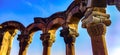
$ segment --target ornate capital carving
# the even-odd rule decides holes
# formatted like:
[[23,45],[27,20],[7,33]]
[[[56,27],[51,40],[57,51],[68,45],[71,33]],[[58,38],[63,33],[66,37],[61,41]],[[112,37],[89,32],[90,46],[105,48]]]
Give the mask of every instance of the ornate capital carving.
[[55,41],[53,40],[55,39],[51,38],[50,33],[44,33],[43,35],[42,33],[40,39],[42,40],[43,46],[50,46],[51,47],[53,42]]
[[93,55],[108,55],[107,52],[106,44],[105,40],[106,26],[108,26],[112,23],[111,22],[109,18],[109,16],[110,15],[106,14],[106,12],[105,8],[99,7],[91,7],[93,8],[88,8],[86,14],[85,15],[85,19],[82,20],[82,26],[83,28],[87,28],[87,30],[91,38],[93,53]]
[[105,35],[106,31],[106,25],[102,23],[100,23],[93,25],[89,25],[87,28],[87,30],[89,34],[91,37],[96,36],[98,36]]
[[20,42],[19,44],[21,48],[22,47],[24,50],[25,48],[25,47],[29,45],[31,42],[29,36],[30,35],[17,35],[19,36],[18,39]]
[[[95,7],[93,8],[88,9],[88,12],[86,12],[85,19],[82,20],[82,27],[85,28],[89,25],[91,24],[92,25],[100,23],[104,23],[107,27],[108,26],[112,23],[111,22],[109,18],[110,17],[108,13],[107,15],[106,12],[105,8]],[[88,13],[89,13],[89,14],[88,15]]]
[[61,31],[60,36],[64,37],[64,40],[66,44],[75,43],[75,40],[78,35],[79,35],[76,30],[69,28],[68,28],[61,30],[60,33]]

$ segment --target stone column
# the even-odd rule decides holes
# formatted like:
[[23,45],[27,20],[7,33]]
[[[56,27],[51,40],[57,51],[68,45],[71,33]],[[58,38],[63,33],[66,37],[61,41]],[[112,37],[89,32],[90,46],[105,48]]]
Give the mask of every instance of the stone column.
[[105,8],[101,7],[94,7],[93,6],[92,11],[88,9],[88,12],[91,12],[91,14],[85,16],[85,19],[82,20],[82,26],[83,28],[87,28],[87,30],[91,38],[92,45],[93,55],[108,55],[107,50],[105,39],[106,27],[107,25],[108,27],[111,23],[110,18],[109,20],[109,16],[110,15],[106,14]]
[[9,36],[8,43],[9,41],[8,46],[7,55],[10,55],[11,50],[14,38],[17,33],[18,30],[8,30],[8,32],[9,32],[11,36]]
[[3,37],[4,36],[2,31],[0,29],[0,51],[1,49]]
[[19,39],[18,37],[19,43],[19,47],[20,47],[19,51],[19,55],[27,55],[27,51],[28,47],[31,42],[29,35],[19,35]]
[[42,40],[43,48],[43,55],[50,55],[51,53],[51,48],[54,41],[54,40],[55,39],[51,38],[50,33],[45,33],[41,34],[40,40],[41,39]]
[[2,42],[4,34],[3,33],[2,28],[0,28],[0,55],[2,55],[1,48],[2,50]]
[[65,29],[61,30],[60,36],[64,37],[64,41],[66,45],[66,55],[75,55],[75,46],[74,48],[76,38],[78,35],[78,34],[74,29],[68,28],[63,28]]
[[4,31],[2,34],[1,39],[2,37],[1,42],[1,46],[0,53],[1,51],[0,55],[10,55],[10,52],[12,47],[12,43],[15,35],[16,35],[17,31],[15,30],[6,30],[8,31]]
[[2,42],[4,34],[3,35],[4,31],[3,33],[3,28],[0,24],[0,55],[1,55],[1,52]]
[[106,25],[102,23],[98,23],[100,24],[91,25],[87,27],[87,30],[91,38],[92,46],[93,51],[93,55],[108,55],[107,50],[105,38],[106,29]]

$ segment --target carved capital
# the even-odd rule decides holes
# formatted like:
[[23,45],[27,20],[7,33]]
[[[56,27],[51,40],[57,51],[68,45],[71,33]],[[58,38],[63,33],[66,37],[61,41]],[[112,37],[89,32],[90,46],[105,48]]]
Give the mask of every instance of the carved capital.
[[[111,22],[109,18],[110,17],[108,13],[107,15],[106,12],[105,8],[95,7],[94,8],[90,9],[92,8],[88,9],[89,12],[86,12],[85,18],[82,20],[82,27],[85,28],[89,25],[91,24],[92,25],[100,23],[104,23],[107,27],[108,26],[112,23]],[[88,13],[89,13],[89,14],[88,15]]]
[[108,55],[107,50],[105,38],[106,29],[106,25],[102,23],[100,23],[93,25],[89,25],[87,28],[87,30],[91,38],[92,46],[93,51],[93,55]]
[[53,42],[55,41],[53,40],[55,39],[51,38],[50,33],[44,33],[43,35],[42,33],[40,39],[42,40],[43,46],[50,46],[51,47]]
[[75,43],[76,37],[79,35],[76,30],[69,28],[68,28],[61,30],[60,33],[61,31],[60,36],[64,37],[64,40],[66,44]]
[[17,35],[19,36],[18,39],[20,41],[19,46],[24,49],[31,43],[29,36],[30,35]]
[[99,24],[91,25],[87,26],[87,30],[88,32],[91,37],[96,36],[98,36],[105,35],[106,31],[106,25],[102,23],[97,23]]

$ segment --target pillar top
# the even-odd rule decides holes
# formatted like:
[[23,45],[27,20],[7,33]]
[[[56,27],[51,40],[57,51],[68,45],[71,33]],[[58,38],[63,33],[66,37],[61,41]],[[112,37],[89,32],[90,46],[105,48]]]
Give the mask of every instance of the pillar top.
[[78,37],[79,34],[76,32],[76,30],[69,28],[68,28],[61,30],[60,33],[61,31],[60,36],[64,37],[64,40],[66,44],[75,43],[76,37]]
[[44,33],[42,34],[41,35],[40,40],[42,40],[43,47],[44,46],[50,46],[50,48],[55,40],[52,38],[51,39],[50,33]]
[[109,19],[110,15],[108,14],[106,14],[105,10],[106,12],[105,8],[95,7],[93,8],[91,10],[91,8],[87,10],[86,15],[85,13],[85,17],[82,21],[82,27],[85,28],[89,25],[95,25],[93,24],[103,23],[107,26],[109,26],[111,24],[111,20]]
[[89,25],[87,28],[87,30],[91,37],[96,36],[98,36],[105,35],[106,31],[106,25],[102,23],[100,23],[93,25]]
[[18,35],[17,41],[18,40],[21,42],[27,42],[25,43],[30,44],[32,41],[29,36],[31,35],[28,34],[20,34],[22,35]]

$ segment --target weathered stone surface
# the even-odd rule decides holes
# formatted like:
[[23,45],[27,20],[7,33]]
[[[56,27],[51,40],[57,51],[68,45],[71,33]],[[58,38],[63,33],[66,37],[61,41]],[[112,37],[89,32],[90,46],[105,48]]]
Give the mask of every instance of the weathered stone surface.
[[107,4],[110,5],[115,5],[115,0],[107,0]]
[[51,37],[50,33],[44,33],[43,35],[42,33],[40,39],[42,40],[43,48],[43,55],[50,55],[51,49],[51,47],[53,43],[55,40],[55,36],[52,35]]
[[17,30],[10,30],[6,32],[5,31],[4,35],[1,47],[0,52],[2,53],[0,55],[10,55],[10,51],[12,47],[12,44],[15,34],[16,36]]
[[61,32],[60,35],[61,36],[64,38],[64,41],[66,45],[66,55],[75,55],[75,46],[74,48],[75,41],[77,36],[78,38],[78,33],[75,29],[71,29],[74,28],[76,28],[76,26],[74,26],[71,28],[65,28],[60,31]]
[[115,3],[118,10],[120,11],[120,0],[115,0]]
[[108,5],[116,5],[116,7],[120,12],[120,0],[107,0]]
[[92,1],[91,5],[92,3],[92,7],[106,7],[107,5],[107,4],[106,0],[92,0]]
[[106,29],[106,25],[102,23],[97,23],[99,24],[91,25],[87,26],[87,30],[91,38],[92,46],[93,51],[93,55],[108,55],[107,50],[105,38]]
[[2,41],[1,45],[1,49],[0,50],[1,54],[0,55],[10,55],[10,51],[12,47],[12,44],[15,34],[16,36],[17,30],[20,30],[22,33],[25,28],[22,24],[16,21],[8,21],[6,22],[5,22],[1,24],[2,27],[0,31],[1,33],[2,31],[1,35],[2,33],[1,37],[1,41]]
[[19,47],[20,47],[19,51],[19,55],[26,55],[27,53],[28,48],[30,43],[31,43],[31,39],[28,37],[31,35],[27,34],[23,34],[19,35],[19,39],[18,37],[19,43]]
[[0,48],[1,50],[2,42],[4,34],[2,30],[2,28],[0,28]]
[[[82,20],[82,26],[83,28],[86,28],[88,25],[92,24],[93,25],[98,23],[103,23],[108,26],[111,24],[111,22],[109,18],[110,17],[109,14],[106,14],[106,12],[105,12],[105,8],[100,8],[100,7],[90,8],[90,10],[88,9],[88,13],[85,15],[85,18]],[[90,13],[88,14],[88,13]]]
[[110,18],[109,20],[109,16],[110,15],[106,14],[106,12],[105,8],[97,7],[92,7],[94,8],[89,8],[86,15],[85,14],[85,19],[82,20],[82,26],[83,28],[87,28],[87,30],[91,38],[93,53],[93,55],[108,55],[107,50],[105,39],[106,27],[107,25],[108,27],[111,23]]

